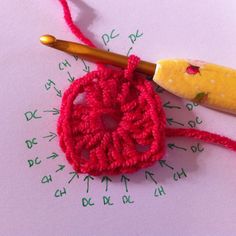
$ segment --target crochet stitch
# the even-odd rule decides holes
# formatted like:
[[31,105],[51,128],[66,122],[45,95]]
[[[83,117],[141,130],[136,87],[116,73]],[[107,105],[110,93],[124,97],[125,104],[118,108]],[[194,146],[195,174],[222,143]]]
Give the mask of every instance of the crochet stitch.
[[[150,82],[146,80],[144,76],[134,71],[139,62],[139,58],[133,55],[129,57],[127,68],[125,70],[108,68],[101,64],[97,64],[97,69],[74,81],[71,85],[65,92],[63,96],[58,123],[58,133],[60,140],[60,145],[65,154],[68,161],[77,173],[88,173],[93,175],[108,174],[116,174],[133,172],[151,165],[164,156],[165,152],[165,137],[175,137],[180,136],[196,138],[208,142],[222,145],[232,150],[236,151],[236,142],[226,137],[204,131],[193,129],[186,129],[166,128],[166,119],[160,98],[154,91]],[[81,41],[90,46],[95,47],[93,43],[87,38],[82,33],[79,29],[73,22],[66,0],[60,0],[63,7],[66,21],[71,30]]]

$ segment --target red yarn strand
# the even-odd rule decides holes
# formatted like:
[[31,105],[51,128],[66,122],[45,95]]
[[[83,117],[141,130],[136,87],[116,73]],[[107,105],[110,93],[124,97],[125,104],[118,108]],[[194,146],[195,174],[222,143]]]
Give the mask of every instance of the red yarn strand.
[[[59,0],[60,4],[61,3],[64,13],[64,18],[68,26],[73,34],[81,41],[88,46],[96,48],[96,47],[92,42],[92,41],[85,36],[82,32],[74,23],[72,19],[72,18],[68,4],[66,0]],[[103,69],[104,67],[104,65],[96,62],[98,70],[99,69]]]
[[75,25],[72,19],[70,11],[68,4],[66,0],[59,0],[59,1],[62,5],[64,13],[64,18],[68,26],[71,30],[74,35],[85,44],[91,47],[97,48],[96,47],[88,38],[84,36],[80,29]]
[[221,145],[225,147],[226,148],[236,151],[236,141],[233,140],[227,137],[212,133],[205,131],[193,129],[173,128],[166,128],[166,136],[169,137],[189,137],[204,141],[205,142]]

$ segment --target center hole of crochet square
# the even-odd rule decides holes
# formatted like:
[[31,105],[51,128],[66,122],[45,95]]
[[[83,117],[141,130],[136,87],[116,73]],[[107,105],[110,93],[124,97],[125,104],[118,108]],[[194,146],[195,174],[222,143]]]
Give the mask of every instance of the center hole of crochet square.
[[120,118],[119,117],[115,117],[109,114],[102,114],[101,118],[102,122],[102,124],[105,130],[110,131],[112,131],[116,129],[120,120]]
[[150,150],[150,145],[148,145],[136,144],[135,147],[137,151],[142,153],[146,152]]

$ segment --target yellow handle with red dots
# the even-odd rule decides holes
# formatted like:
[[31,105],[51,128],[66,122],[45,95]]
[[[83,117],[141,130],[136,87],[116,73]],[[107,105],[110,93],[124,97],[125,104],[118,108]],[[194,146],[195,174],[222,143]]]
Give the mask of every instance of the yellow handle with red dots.
[[213,64],[206,63],[201,61],[181,60],[168,59],[158,61],[156,67],[156,71],[153,79],[156,83],[170,92],[176,95],[209,107],[215,109],[229,113],[236,114],[236,70]]

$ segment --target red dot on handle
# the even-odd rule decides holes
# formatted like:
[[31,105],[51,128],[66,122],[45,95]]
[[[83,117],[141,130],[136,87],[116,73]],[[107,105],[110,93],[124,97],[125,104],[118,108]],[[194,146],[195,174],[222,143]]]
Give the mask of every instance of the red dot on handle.
[[186,68],[186,72],[189,74],[194,75],[198,73],[200,73],[200,67],[198,66],[190,65]]

